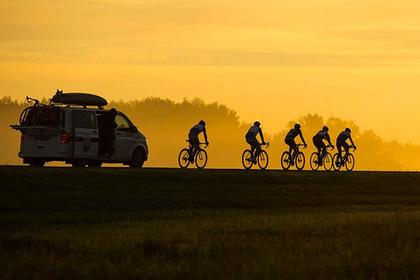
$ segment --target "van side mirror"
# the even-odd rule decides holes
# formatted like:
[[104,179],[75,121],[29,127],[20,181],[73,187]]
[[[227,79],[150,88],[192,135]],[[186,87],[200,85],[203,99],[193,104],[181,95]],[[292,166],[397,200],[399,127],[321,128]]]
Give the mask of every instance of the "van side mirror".
[[132,128],[132,132],[136,133],[138,130],[136,126],[133,126]]

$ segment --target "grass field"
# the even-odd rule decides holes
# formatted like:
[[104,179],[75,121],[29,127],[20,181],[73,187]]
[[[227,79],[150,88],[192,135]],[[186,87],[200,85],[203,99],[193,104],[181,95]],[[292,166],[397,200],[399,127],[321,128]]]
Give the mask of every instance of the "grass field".
[[0,167],[0,279],[269,279],[417,279],[420,274],[420,173],[356,172],[302,172],[226,170],[206,170],[102,168],[98,169]]

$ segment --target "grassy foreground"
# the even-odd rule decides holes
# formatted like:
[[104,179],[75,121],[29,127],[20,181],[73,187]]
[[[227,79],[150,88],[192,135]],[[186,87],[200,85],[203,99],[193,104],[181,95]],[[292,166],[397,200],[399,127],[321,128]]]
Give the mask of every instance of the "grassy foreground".
[[98,169],[0,167],[0,279],[258,279],[416,279],[420,273],[420,173],[352,172],[298,172],[227,170],[206,170],[102,168]]

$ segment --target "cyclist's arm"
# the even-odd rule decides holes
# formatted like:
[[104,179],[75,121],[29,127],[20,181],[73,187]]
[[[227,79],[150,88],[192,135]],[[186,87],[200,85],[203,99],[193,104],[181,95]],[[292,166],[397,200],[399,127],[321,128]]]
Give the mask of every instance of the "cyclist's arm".
[[300,130],[299,135],[301,139],[304,144],[305,146],[306,144],[306,143],[303,137],[303,135],[301,131]]
[[205,127],[204,126],[203,132],[204,138],[206,143],[208,143],[207,135]]
[[349,139],[353,147],[354,145],[355,147],[355,145],[350,135],[349,138]]
[[259,132],[258,132],[261,138],[263,144],[264,143],[265,143],[263,136],[263,134],[261,128],[259,128]]
[[331,143],[329,134],[327,132],[326,137],[326,139],[331,147],[333,147],[332,143]]

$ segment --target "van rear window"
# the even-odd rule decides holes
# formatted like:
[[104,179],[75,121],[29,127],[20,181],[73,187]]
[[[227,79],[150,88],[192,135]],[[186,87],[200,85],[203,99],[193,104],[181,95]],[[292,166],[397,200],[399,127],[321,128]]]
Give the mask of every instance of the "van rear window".
[[73,117],[73,124],[75,128],[95,129],[97,128],[96,117],[96,113],[93,111],[77,110],[72,111]]

